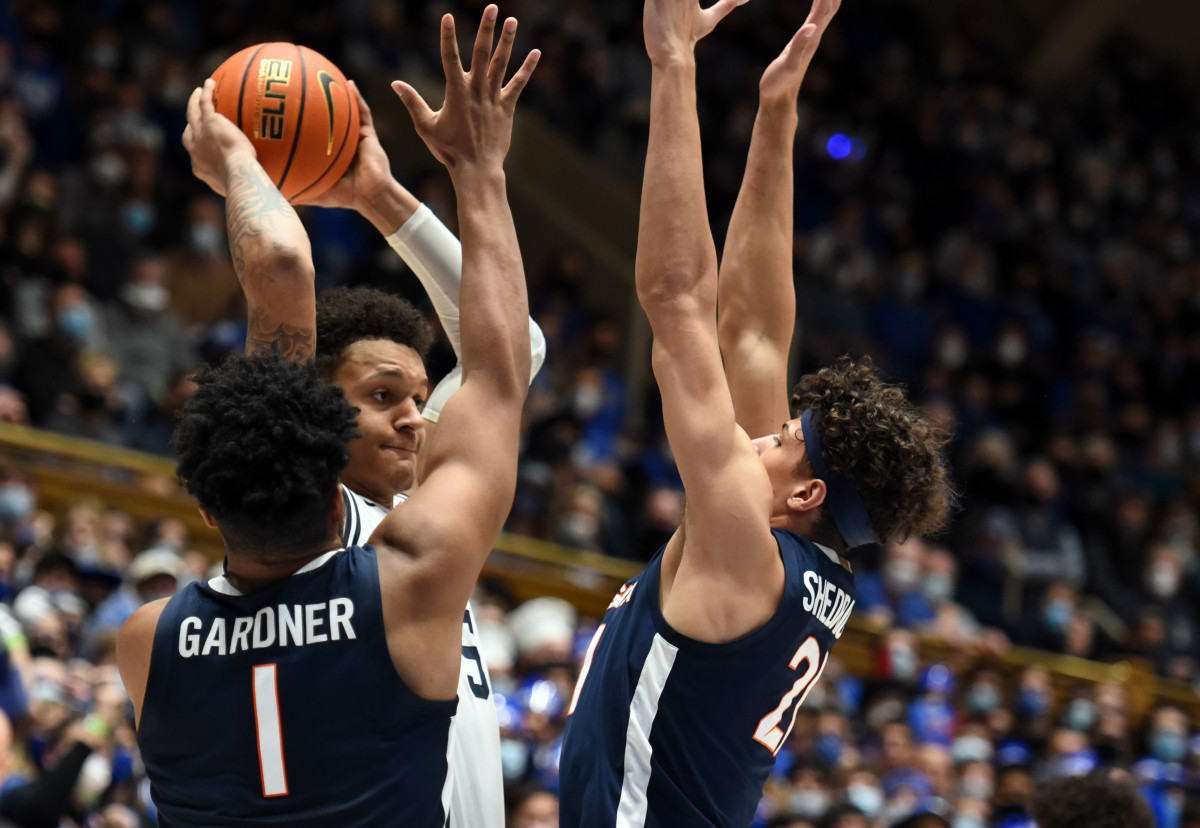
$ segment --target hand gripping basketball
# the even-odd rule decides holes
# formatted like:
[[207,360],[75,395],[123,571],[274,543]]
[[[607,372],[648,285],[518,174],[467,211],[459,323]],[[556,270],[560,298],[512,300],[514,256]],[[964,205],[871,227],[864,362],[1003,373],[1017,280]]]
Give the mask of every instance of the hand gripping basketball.
[[463,68],[456,40],[454,18],[448,14],[443,17],[441,29],[441,53],[447,83],[444,104],[436,113],[411,86],[401,81],[393,82],[392,87],[408,110],[418,133],[435,157],[453,173],[463,166],[501,166],[510,146],[513,115],[517,99],[530,78],[540,56],[539,50],[532,50],[509,82],[504,82],[517,28],[516,18],[505,19],[499,42],[493,54],[492,47],[498,8],[490,4],[485,10],[476,38],[469,71]]
[[189,100],[187,108],[187,124],[183,136],[183,144],[191,159],[193,173],[221,196],[225,196],[225,173],[228,162],[241,153],[247,153],[251,159],[256,157],[255,149],[244,133],[226,117],[216,112],[213,103],[213,94],[216,84],[210,77],[203,86],[194,90]]

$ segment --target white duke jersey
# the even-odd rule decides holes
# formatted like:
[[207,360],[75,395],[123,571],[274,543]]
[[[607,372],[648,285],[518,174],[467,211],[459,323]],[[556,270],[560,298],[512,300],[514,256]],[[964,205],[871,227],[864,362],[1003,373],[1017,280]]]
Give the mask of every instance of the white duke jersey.
[[[468,602],[464,612],[462,635],[462,664],[459,678],[457,711],[451,723],[447,753],[448,773],[443,795],[448,828],[505,828],[505,816],[498,719],[491,693],[490,681],[472,608]],[[388,513],[389,509],[341,486],[346,513],[342,539],[348,546],[366,544],[377,526]],[[408,496],[401,494],[396,496],[393,506],[400,505]]]

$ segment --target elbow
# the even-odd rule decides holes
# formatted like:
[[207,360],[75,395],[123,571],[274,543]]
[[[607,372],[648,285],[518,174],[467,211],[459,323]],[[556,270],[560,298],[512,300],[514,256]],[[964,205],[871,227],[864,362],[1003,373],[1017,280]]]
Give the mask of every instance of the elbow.
[[257,255],[247,256],[241,276],[248,285],[278,285],[286,287],[295,287],[310,290],[315,281],[315,270],[309,250],[290,244],[276,242],[264,245]]

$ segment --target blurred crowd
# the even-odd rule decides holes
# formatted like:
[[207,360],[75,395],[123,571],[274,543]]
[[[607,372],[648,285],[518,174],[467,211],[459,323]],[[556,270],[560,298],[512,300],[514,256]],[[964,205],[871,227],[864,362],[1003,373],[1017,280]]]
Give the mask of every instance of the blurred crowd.
[[[846,351],[870,354],[955,434],[952,458],[964,508],[946,536],[870,550],[856,561],[860,613],[893,627],[872,678],[852,679],[832,664],[800,713],[763,807],[763,824],[868,828],[891,825],[923,807],[955,828],[1020,824],[1032,779],[1101,764],[1128,767],[1151,797],[1161,827],[1181,826],[1199,745],[1180,711],[1161,709],[1143,729],[1130,727],[1124,689],[1100,686],[1077,697],[1052,699],[1044,673],[1030,669],[1011,685],[985,665],[963,675],[917,660],[914,632],[1000,654],[1013,643],[1090,658],[1145,657],[1165,676],[1200,682],[1200,527],[1200,295],[1197,112],[1185,80],[1132,41],[1113,40],[1058,91],[1036,94],[1021,81],[1022,55],[964,16],[943,31],[905,0],[847,1],[806,79],[797,147],[795,266],[799,319],[796,363],[807,371]],[[328,54],[351,76],[436,76],[435,18],[446,8],[477,15],[478,2],[171,0],[0,1],[0,419],[166,455],[173,413],[191,392],[190,370],[243,347],[246,312],[228,256],[221,202],[194,179],[179,140],[189,91],[229,53],[258,40],[294,39]],[[172,520],[138,526],[127,516],[86,502],[58,515],[37,508],[37,491],[14,470],[0,470],[0,703],[12,727],[0,723],[0,818],[25,826],[58,824],[60,804],[95,826],[135,826],[150,811],[112,661],[112,631],[140,603],[205,574],[208,564]],[[509,530],[634,560],[646,560],[678,525],[684,503],[653,389],[631,388],[623,368],[628,320],[591,313],[581,299],[591,263],[568,249],[531,277],[531,309],[548,338],[548,362],[531,389],[519,485]],[[519,49],[539,46],[544,56],[522,104],[632,183],[640,170],[650,88],[636,4],[517,0],[501,9],[522,19]],[[518,609],[494,589],[482,595],[517,826],[553,825],[557,737],[588,624],[555,601]],[[805,4],[757,3],[738,10],[698,55],[707,188],[718,244],[740,182],[761,69],[805,18]],[[366,223],[337,211],[305,211],[321,283],[390,283],[419,301],[419,289]],[[441,178],[408,183],[452,226],[453,198]],[[443,343],[429,357],[433,377],[454,358]]]

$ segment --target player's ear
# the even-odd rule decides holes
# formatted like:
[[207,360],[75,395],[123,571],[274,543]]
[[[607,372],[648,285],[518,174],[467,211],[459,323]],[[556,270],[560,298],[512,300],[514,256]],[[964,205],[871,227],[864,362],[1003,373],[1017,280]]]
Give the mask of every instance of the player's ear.
[[811,478],[806,480],[796,481],[787,501],[788,509],[794,512],[807,512],[817,508],[823,504],[827,491],[824,481],[818,478]]
[[205,523],[209,528],[218,529],[218,525],[212,514],[203,508],[198,509]]

